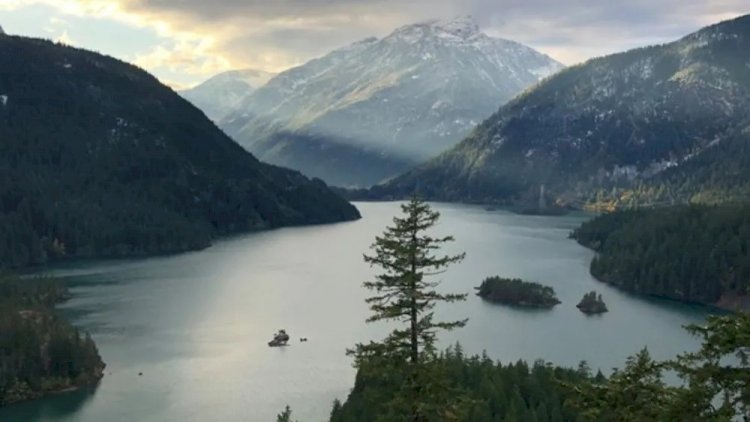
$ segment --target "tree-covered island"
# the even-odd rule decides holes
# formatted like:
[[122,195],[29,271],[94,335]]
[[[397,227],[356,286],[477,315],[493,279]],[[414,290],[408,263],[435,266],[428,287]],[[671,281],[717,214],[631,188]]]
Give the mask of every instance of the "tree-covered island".
[[585,294],[579,303],[575,306],[585,314],[598,314],[608,312],[608,308],[604,302],[601,294],[597,294],[594,290],[590,292]]
[[550,308],[561,303],[556,296],[553,288],[534,282],[530,282],[515,278],[504,278],[497,276],[492,276],[485,279],[477,289],[477,295],[486,300],[497,303],[526,307],[545,308]]

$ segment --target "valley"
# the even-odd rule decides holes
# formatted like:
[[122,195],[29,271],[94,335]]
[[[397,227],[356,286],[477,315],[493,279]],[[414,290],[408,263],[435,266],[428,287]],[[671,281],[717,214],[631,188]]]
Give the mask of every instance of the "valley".
[[[0,83],[0,421],[181,421],[185,420],[567,422],[692,420],[723,422],[750,417],[750,15],[740,15],[732,1],[657,13],[660,5],[577,7],[560,14],[559,5],[518,4],[501,14],[487,2],[414,3],[384,11],[367,2],[183,2],[40,2],[17,0],[0,9]],[[458,10],[487,12],[474,17],[452,15]]]
[[[260,420],[271,420],[289,403],[299,421],[326,421],[334,398],[345,400],[356,374],[344,351],[358,341],[381,338],[391,325],[363,323],[367,312],[361,283],[373,274],[360,255],[398,211],[398,203],[356,203],[363,216],[361,220],[332,225],[281,229],[224,240],[203,251],[158,258],[66,264],[47,271],[65,281],[73,296],[60,310],[78,326],[91,332],[108,367],[97,391],[82,391],[0,409],[1,420],[37,420],[98,421],[105,417],[114,421],[151,418],[169,422],[187,418],[230,419],[251,412]],[[593,253],[567,237],[571,230],[590,218],[580,214],[558,217],[523,216],[500,211],[490,212],[475,206],[435,204],[443,219],[437,234],[455,233],[456,241],[447,252],[467,251],[467,259],[442,277],[444,290],[471,293],[483,277],[499,274],[533,280],[553,287],[562,304],[548,310],[518,309],[491,304],[472,294],[467,302],[437,309],[441,318],[470,318],[467,327],[440,337],[441,348],[460,342],[466,354],[486,354],[507,364],[524,358],[530,365],[537,358],[559,365],[574,367],[582,360],[608,374],[613,367],[621,367],[626,357],[646,345],[654,356],[663,359],[696,347],[698,341],[682,329],[682,325],[704,321],[707,308],[638,297],[596,281],[588,272]],[[610,311],[601,318],[588,318],[573,306],[592,288],[603,294]],[[291,334],[290,345],[282,350],[267,347],[266,342],[281,327]],[[300,344],[298,337],[307,337],[310,341]]]

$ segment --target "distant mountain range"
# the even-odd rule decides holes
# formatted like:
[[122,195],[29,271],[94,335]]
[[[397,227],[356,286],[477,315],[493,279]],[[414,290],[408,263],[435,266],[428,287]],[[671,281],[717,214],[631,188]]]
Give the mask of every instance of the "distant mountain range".
[[340,185],[369,185],[395,175],[433,156],[458,142],[479,122],[521,91],[562,68],[560,63],[528,47],[512,41],[489,37],[468,17],[448,21],[434,21],[405,26],[381,39],[366,39],[279,74],[240,103],[233,112],[219,122],[220,127],[261,159],[298,169],[304,173]]
[[218,122],[231,112],[237,109],[240,103],[258,88],[268,82],[275,74],[253,69],[244,69],[221,73],[190,89],[179,91],[178,93],[203,111],[213,122]]
[[331,192],[321,180],[310,180],[297,172],[264,164],[226,136],[197,109],[152,76],[138,68],[112,58],[42,40],[11,36],[0,36],[0,224],[0,268],[17,267],[75,257],[129,256],[180,251],[205,247],[218,235],[292,225],[333,222],[358,218],[358,210]]
[[672,43],[633,50],[596,59],[566,69],[519,96],[482,123],[460,144],[422,165],[361,195],[370,198],[393,198],[406,196],[416,192],[434,200],[510,203],[533,207],[553,205],[591,205],[615,208],[624,205],[687,202],[717,202],[750,198],[750,15],[707,27]]

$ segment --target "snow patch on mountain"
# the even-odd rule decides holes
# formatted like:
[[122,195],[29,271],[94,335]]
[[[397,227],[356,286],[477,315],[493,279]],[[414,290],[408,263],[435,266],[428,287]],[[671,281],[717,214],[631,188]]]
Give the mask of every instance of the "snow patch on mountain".
[[[328,157],[313,157],[309,152],[295,153],[296,149],[304,150],[302,138],[313,138],[330,146],[315,152],[337,153],[337,147],[343,146],[381,157],[418,162],[433,156],[458,142],[476,125],[517,94],[564,66],[551,58],[517,42],[487,36],[470,16],[449,20],[435,20],[403,26],[381,39],[369,38],[347,46],[300,66],[281,73],[241,102],[218,125],[261,159],[303,170],[306,166],[300,160],[315,163],[325,162]],[[296,134],[293,142],[287,134]],[[391,175],[401,170],[393,168]]]

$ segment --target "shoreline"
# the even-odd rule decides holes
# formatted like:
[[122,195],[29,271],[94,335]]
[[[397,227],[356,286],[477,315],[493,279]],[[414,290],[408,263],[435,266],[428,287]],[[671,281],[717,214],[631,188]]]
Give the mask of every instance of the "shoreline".
[[79,391],[88,388],[97,388],[99,384],[104,377],[104,369],[107,365],[105,364],[94,376],[95,378],[79,384],[68,385],[63,387],[51,389],[43,391],[39,391],[31,395],[23,397],[13,401],[1,404],[0,405],[0,409],[3,409],[15,406],[21,404],[40,400],[54,396],[62,395]]
[[[742,296],[732,292],[724,292],[716,303],[709,303],[694,301],[684,300],[677,298],[628,290],[623,288],[617,284],[598,277],[591,272],[591,261],[588,270],[590,276],[597,281],[605,284],[626,293],[639,297],[657,299],[687,305],[695,305],[700,306],[717,311],[734,313],[750,311],[750,295]],[[599,253],[596,250],[583,244],[572,238],[581,246],[595,253]]]

